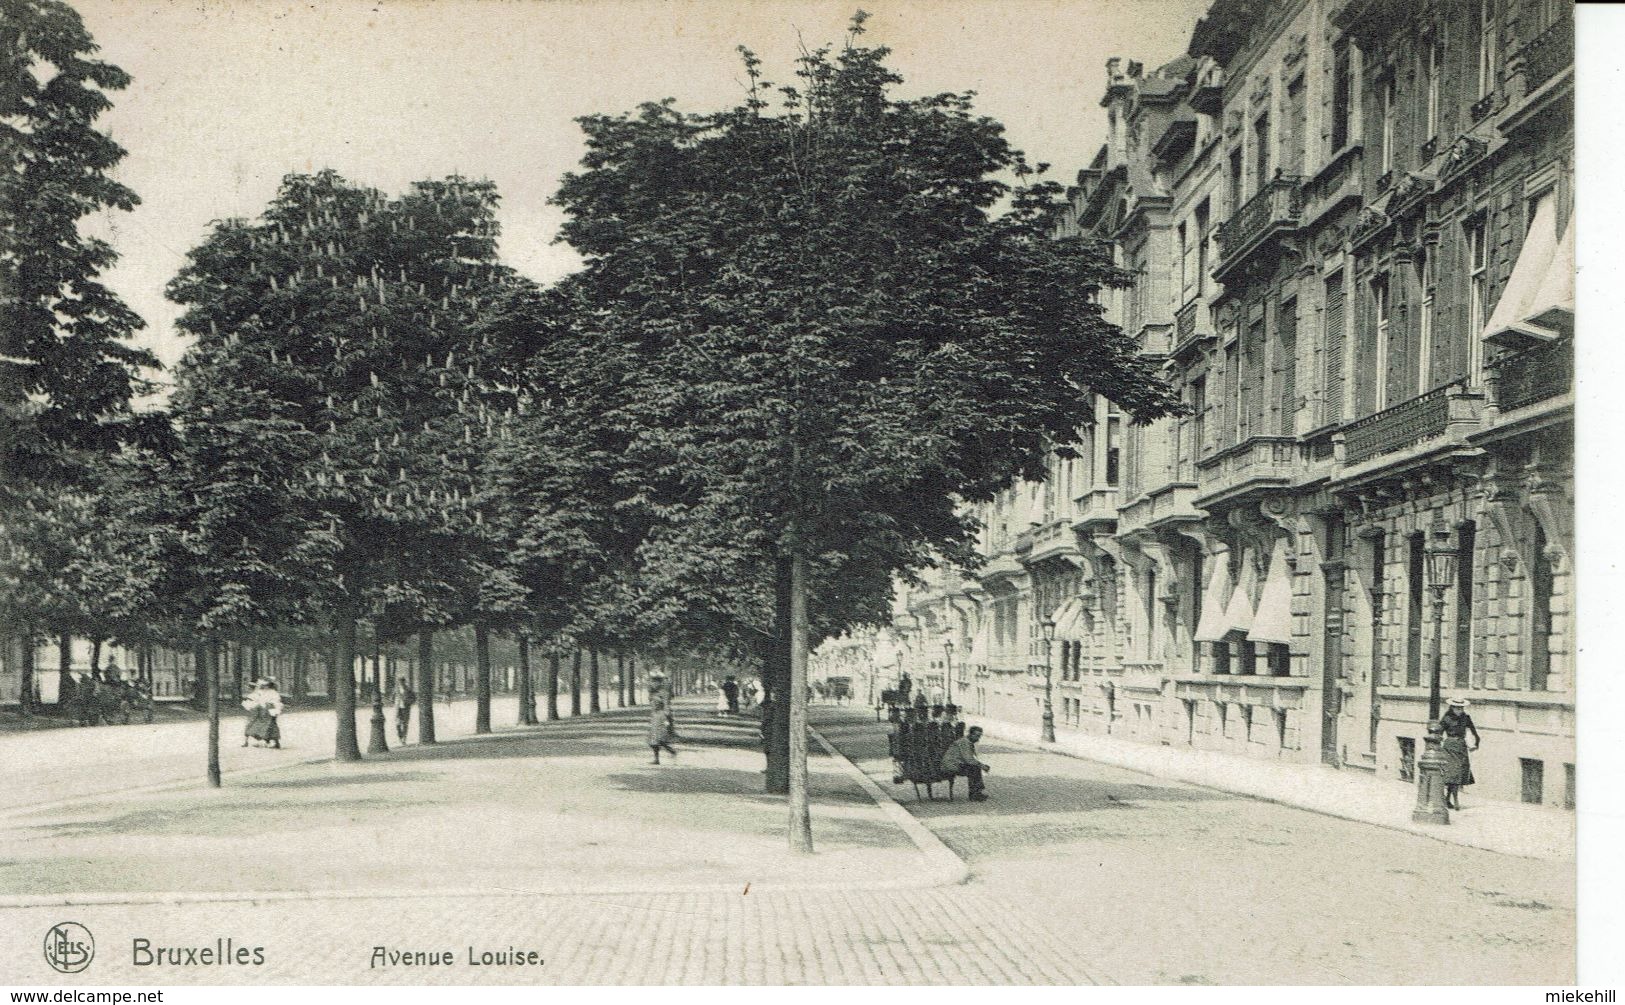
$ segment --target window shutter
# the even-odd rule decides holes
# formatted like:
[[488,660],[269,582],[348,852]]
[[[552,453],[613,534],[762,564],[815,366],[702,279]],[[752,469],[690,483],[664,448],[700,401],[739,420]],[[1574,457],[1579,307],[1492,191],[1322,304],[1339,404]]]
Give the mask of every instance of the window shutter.
[[1409,328],[1408,305],[1400,301],[1392,307],[1389,337],[1389,368],[1390,374],[1387,400],[1391,406],[1415,397],[1416,381],[1414,374],[1418,359],[1414,347],[1414,337]]
[[1342,421],[1344,387],[1343,362],[1345,332],[1345,301],[1342,278],[1338,276],[1327,283],[1326,291],[1325,350],[1326,358],[1325,417],[1327,422]]
[[1296,301],[1291,301],[1284,305],[1278,319],[1279,337],[1279,424],[1277,428],[1280,434],[1289,436],[1295,434],[1296,397],[1297,333]]
[[1376,380],[1382,377],[1376,373],[1376,322],[1375,297],[1369,285],[1361,293],[1362,308],[1361,312],[1362,320],[1357,332],[1357,342],[1355,378],[1356,382],[1356,415],[1362,417],[1371,414],[1375,407]]

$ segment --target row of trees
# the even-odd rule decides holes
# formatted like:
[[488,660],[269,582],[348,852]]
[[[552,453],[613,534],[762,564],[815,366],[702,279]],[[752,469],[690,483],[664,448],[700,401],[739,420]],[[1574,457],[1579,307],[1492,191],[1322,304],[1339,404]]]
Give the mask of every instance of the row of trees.
[[[149,360],[120,343],[138,323],[125,312],[115,338],[80,337],[52,284],[27,293],[43,304],[34,341],[8,341],[7,363],[35,372],[60,368],[60,345],[123,375],[122,395],[87,402],[67,383],[38,381],[10,404],[8,452],[45,458],[4,501],[8,563],[0,603],[26,631],[90,618],[101,633],[157,635],[207,647],[250,633],[293,631],[333,637],[336,667],[352,664],[358,621],[392,639],[472,625],[479,654],[481,729],[489,729],[489,637],[494,631],[622,655],[658,647],[759,669],[770,697],[767,788],[790,793],[792,846],[812,849],[806,798],[805,664],[810,644],[855,625],[884,623],[894,580],[942,560],[973,564],[975,528],[961,503],[989,498],[1018,477],[1041,477],[1047,444],[1068,441],[1091,393],[1105,393],[1142,420],[1178,407],[1129,337],[1104,320],[1095,292],[1125,279],[1095,247],[1051,236],[1066,193],[1039,175],[962,93],[901,100],[885,49],[860,46],[861,12],[845,45],[802,53],[794,84],[775,87],[742,49],[749,89],[736,108],[690,115],[665,102],[582,120],[587,155],[554,196],[583,269],[544,289],[499,262],[496,188],[461,176],[422,182],[394,197],[327,172],[290,176],[258,219],[218,221],[168,288],[190,342],[165,413],[134,416],[127,405]],[[335,755],[359,759],[351,682],[338,681]],[[51,24],[78,23],[51,0],[20,0]],[[10,49],[62,66],[34,32]],[[103,91],[124,83],[111,69],[89,73]],[[87,67],[83,34],[70,39],[73,65]],[[18,228],[6,239],[31,246],[49,237]],[[116,158],[105,150],[84,169],[98,177]],[[61,410],[86,412],[80,423],[50,420]],[[111,253],[77,257],[93,273]],[[65,214],[115,203],[67,204]]]

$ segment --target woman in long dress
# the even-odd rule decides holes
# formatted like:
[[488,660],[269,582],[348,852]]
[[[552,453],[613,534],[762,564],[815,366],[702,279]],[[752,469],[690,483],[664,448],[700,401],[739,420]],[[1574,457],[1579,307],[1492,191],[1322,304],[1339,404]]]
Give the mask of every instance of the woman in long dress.
[[[1448,707],[1440,722],[1443,732],[1441,750],[1447,759],[1444,775],[1447,808],[1460,810],[1460,788],[1474,783],[1469,754],[1480,746],[1480,737],[1470,717],[1466,712],[1467,702],[1459,697],[1448,700]],[[1467,746],[1466,737],[1469,732],[1472,736],[1472,747]]]
[[650,716],[647,737],[647,742],[652,752],[652,763],[656,765],[660,764],[660,753],[663,749],[673,756],[677,756],[677,751],[670,745],[673,734],[672,724],[670,716],[670,701],[664,679],[652,677],[649,684],[649,692]]
[[251,713],[245,730],[244,746],[248,746],[250,739],[267,745],[280,749],[280,731],[278,720],[282,710],[282,704],[275,684],[267,679],[256,682],[255,689],[241,705]]

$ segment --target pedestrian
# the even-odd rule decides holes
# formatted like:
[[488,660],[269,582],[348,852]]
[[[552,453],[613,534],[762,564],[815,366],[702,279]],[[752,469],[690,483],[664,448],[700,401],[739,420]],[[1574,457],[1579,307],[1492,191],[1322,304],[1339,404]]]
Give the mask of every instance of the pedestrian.
[[652,764],[660,765],[660,754],[663,749],[675,758],[678,752],[671,745],[674,733],[670,709],[670,700],[663,675],[650,674],[648,687],[649,691],[650,715],[647,738],[652,754]]
[[[1481,741],[1472,719],[1466,712],[1468,702],[1461,698],[1450,698],[1447,703],[1448,709],[1440,721],[1443,733],[1441,749],[1447,759],[1444,775],[1446,790],[1446,806],[1460,811],[1460,789],[1474,783],[1469,753],[1478,749]],[[1466,736],[1472,733],[1472,746],[1467,745]]]
[[716,713],[720,716],[726,716],[730,714],[730,708],[726,689],[724,685],[718,684],[716,690],[717,694],[715,707]]
[[969,799],[974,802],[986,801],[987,797],[984,787],[983,774],[991,770],[989,765],[979,761],[975,745],[984,733],[980,727],[971,727],[965,736],[957,739],[947,748],[940,761],[941,770],[946,774],[967,777],[969,786]]
[[396,729],[398,741],[402,743],[406,741],[411,712],[416,700],[415,692],[411,688],[407,678],[400,677],[395,690],[394,703],[396,718]]
[[275,683],[267,678],[254,682],[254,689],[241,704],[250,714],[246,725],[243,746],[247,747],[251,740],[280,750],[280,729],[278,720],[282,710],[282,703]]
[[731,714],[737,714],[739,710],[739,696],[740,690],[735,677],[730,674],[722,683],[721,687],[727,703],[727,711]]

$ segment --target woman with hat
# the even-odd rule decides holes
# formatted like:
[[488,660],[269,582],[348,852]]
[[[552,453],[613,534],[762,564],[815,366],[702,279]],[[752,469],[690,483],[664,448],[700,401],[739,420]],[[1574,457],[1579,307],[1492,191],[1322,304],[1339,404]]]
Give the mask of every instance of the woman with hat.
[[[1460,698],[1450,698],[1447,703],[1447,710],[1440,720],[1443,733],[1441,749],[1447,759],[1444,775],[1447,808],[1460,810],[1460,788],[1474,783],[1468,752],[1477,750],[1481,741],[1473,721],[1466,712],[1467,700]],[[1469,732],[1472,736],[1472,747],[1467,746],[1466,737]]]
[[674,757],[678,753],[670,744],[674,734],[670,714],[670,700],[664,675],[657,672],[649,675],[649,693],[650,715],[647,738],[653,757],[652,764],[659,765],[662,748]]
[[250,714],[245,730],[244,747],[248,746],[251,739],[269,745],[274,748],[280,748],[280,732],[278,720],[283,707],[275,683],[268,679],[256,681],[254,689],[241,704]]

